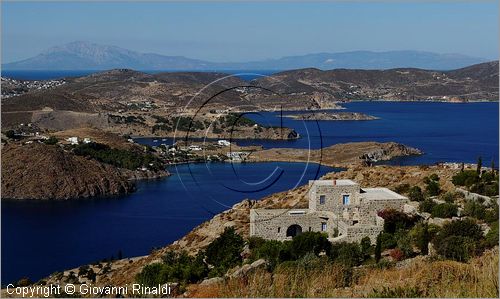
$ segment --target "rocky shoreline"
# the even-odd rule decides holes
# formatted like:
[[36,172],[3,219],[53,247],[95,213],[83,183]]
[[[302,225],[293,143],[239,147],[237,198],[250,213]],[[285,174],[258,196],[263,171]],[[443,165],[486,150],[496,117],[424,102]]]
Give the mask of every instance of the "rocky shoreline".
[[294,114],[290,114],[283,116],[290,118],[298,120],[311,121],[321,121],[325,120],[332,121],[356,121],[375,120],[380,118],[376,117],[362,113],[354,112],[320,112],[312,113]]

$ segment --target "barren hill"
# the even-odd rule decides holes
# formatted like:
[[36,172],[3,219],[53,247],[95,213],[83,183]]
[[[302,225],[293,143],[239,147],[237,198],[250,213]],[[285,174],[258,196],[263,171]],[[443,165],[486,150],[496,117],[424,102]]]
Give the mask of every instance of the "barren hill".
[[75,199],[87,197],[117,195],[127,193],[133,190],[133,184],[115,167],[66,152],[57,145],[47,145],[35,143],[27,145],[20,145],[8,144],[2,150],[2,198],[15,199]]

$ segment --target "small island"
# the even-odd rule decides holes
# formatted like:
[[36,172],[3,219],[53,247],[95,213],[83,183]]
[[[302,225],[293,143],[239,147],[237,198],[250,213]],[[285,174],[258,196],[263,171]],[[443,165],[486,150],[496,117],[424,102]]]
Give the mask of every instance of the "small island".
[[352,120],[356,121],[375,120],[380,118],[362,113],[354,112],[311,112],[313,113],[293,114],[289,114],[284,116],[286,117],[298,120],[311,121],[325,120],[332,121],[352,121]]

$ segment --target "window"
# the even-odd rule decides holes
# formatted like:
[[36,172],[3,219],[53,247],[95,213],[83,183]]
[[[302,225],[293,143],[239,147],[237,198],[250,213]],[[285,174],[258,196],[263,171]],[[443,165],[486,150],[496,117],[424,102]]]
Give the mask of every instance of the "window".
[[320,195],[319,200],[320,204],[323,205],[325,204],[325,195]]
[[350,196],[348,195],[343,195],[343,204],[345,205],[349,205],[350,201]]
[[321,225],[321,231],[326,231],[327,229],[327,223],[326,222],[322,222]]
[[280,227],[278,227],[278,233],[280,233]]

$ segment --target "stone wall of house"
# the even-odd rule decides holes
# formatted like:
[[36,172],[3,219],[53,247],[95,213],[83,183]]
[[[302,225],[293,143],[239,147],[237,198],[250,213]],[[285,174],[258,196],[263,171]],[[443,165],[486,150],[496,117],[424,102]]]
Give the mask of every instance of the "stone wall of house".
[[[350,185],[334,185],[333,180],[332,181],[332,185],[316,184],[312,181],[310,183],[309,194],[308,192],[309,200],[309,208],[313,211],[327,211],[340,212],[346,206],[343,203],[343,195],[350,195],[350,205],[355,205],[359,204],[359,199],[360,187],[358,184]],[[321,194],[325,196],[325,203],[320,205],[320,198]]]
[[374,225],[376,217],[378,212],[385,209],[394,209],[400,211],[404,211],[404,205],[409,201],[405,199],[388,199],[366,200],[361,199],[361,202],[359,211],[359,223],[366,225]]
[[[329,237],[333,237],[335,222],[331,213],[320,213],[310,212],[306,209],[302,210],[272,209],[274,210],[256,209],[258,210],[251,210],[250,217],[250,235],[261,237],[267,239],[284,240],[291,239],[291,237],[287,237],[287,231],[290,226],[295,225],[300,225],[302,232],[312,231],[315,232],[322,232],[322,223],[326,223],[326,232]],[[295,214],[299,211],[304,211],[304,214]]]

